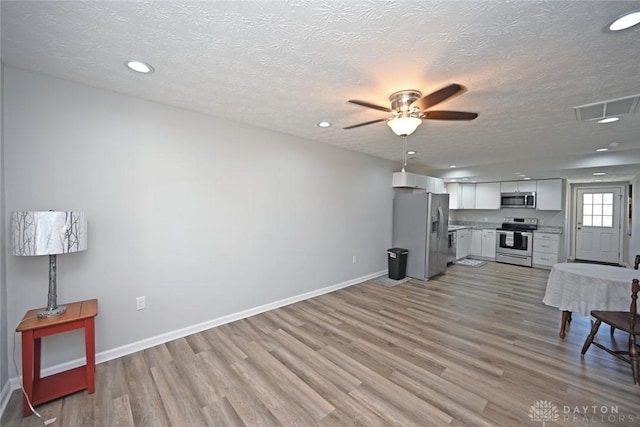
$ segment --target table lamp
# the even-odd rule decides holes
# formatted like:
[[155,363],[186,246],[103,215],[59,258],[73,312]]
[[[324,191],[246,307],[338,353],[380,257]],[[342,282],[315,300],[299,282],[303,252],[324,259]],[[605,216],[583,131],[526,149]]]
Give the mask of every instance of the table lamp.
[[84,213],[80,212],[38,211],[19,211],[11,213],[11,247],[13,255],[22,256],[32,256],[49,255],[49,283],[47,307],[38,313],[38,318],[47,318],[62,315],[66,310],[66,306],[57,306],[56,263],[56,255],[61,254],[82,251],[87,249],[86,221]]

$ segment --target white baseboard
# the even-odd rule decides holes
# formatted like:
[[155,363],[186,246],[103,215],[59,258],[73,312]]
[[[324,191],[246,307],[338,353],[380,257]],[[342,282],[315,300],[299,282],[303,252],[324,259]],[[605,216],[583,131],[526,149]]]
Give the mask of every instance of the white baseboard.
[[[271,310],[341,289],[386,274],[387,270],[382,271],[316,290],[225,316],[187,327],[172,331],[122,346],[96,353],[96,364],[102,363],[140,351],[158,345],[228,323],[256,315]],[[85,358],[80,358],[43,369],[41,373],[43,377],[51,375],[81,366],[85,364]],[[0,418],[12,392],[20,388],[20,377],[14,377],[4,386],[0,395]]]

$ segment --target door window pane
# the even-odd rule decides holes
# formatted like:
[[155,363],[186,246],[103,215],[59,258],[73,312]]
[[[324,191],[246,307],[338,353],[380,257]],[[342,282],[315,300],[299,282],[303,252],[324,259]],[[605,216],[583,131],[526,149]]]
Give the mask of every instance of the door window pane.
[[583,204],[582,208],[583,212],[583,226],[602,227],[613,227],[613,193],[607,193],[588,193],[583,195]]

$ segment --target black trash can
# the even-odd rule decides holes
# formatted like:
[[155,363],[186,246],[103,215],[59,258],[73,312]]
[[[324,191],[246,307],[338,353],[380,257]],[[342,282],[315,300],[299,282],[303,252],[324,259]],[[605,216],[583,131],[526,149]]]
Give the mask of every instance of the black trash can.
[[392,248],[387,250],[388,256],[388,276],[390,279],[399,280],[404,279],[406,275],[406,267],[409,250],[401,248]]

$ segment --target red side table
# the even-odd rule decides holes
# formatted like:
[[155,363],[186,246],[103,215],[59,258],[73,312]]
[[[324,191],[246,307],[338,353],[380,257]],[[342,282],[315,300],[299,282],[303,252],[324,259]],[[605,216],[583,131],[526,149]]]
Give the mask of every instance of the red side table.
[[[89,395],[95,391],[95,328],[94,321],[98,311],[98,303],[96,299],[65,304],[68,310],[63,314],[55,317],[40,319],[36,314],[42,309],[34,309],[27,312],[16,330],[22,334],[22,353],[23,387],[33,406],[38,405],[87,388]],[[47,336],[82,328],[84,328],[85,336],[86,365],[45,377],[40,377],[41,363],[41,338]],[[23,417],[31,414],[27,399],[23,395]]]

